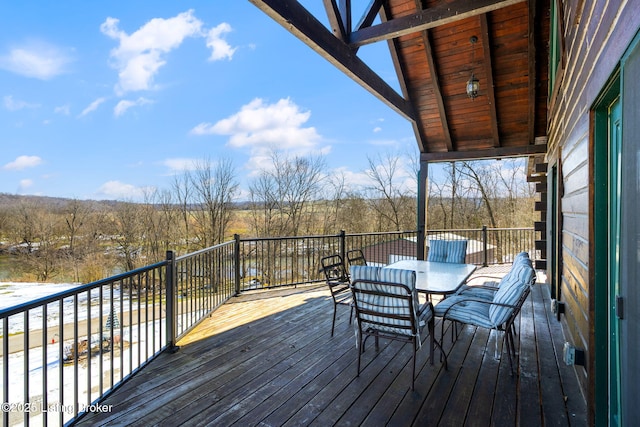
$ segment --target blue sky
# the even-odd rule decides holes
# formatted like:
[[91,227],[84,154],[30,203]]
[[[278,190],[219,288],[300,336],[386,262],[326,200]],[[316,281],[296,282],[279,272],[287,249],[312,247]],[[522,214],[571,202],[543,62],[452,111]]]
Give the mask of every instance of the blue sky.
[[[243,190],[259,169],[268,167],[268,153],[275,148],[289,155],[323,155],[331,172],[342,171],[354,185],[363,183],[369,156],[390,153],[417,153],[411,124],[354,82],[247,1],[102,1],[2,1],[0,12],[0,192],[76,198],[136,200],[148,188],[169,189],[174,175],[204,159],[231,158]],[[398,87],[386,44],[364,48],[362,54],[391,85]],[[322,1],[305,1],[315,7],[322,7]]]

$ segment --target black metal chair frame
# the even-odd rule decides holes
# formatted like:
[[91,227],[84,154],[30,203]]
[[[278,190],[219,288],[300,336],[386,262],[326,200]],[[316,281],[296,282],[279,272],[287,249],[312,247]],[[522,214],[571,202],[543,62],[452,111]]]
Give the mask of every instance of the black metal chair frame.
[[352,249],[347,252],[346,257],[348,261],[349,266],[354,265],[362,265],[366,266],[367,262],[363,252],[361,249]]
[[[414,296],[411,290],[405,284],[365,280],[357,280],[352,283],[351,289],[354,295],[354,302],[356,313],[356,320],[359,328],[358,357],[358,377],[361,370],[361,356],[365,349],[366,340],[371,336],[375,336],[375,349],[379,351],[379,337],[413,344],[412,373],[412,391],[415,387],[416,354],[419,348],[418,337],[419,327],[418,320],[426,309],[434,310],[431,301],[421,305],[417,314],[411,309],[406,310],[414,305]],[[358,302],[360,296],[365,294],[393,298],[406,302],[405,309],[410,315],[382,311],[389,306],[380,306],[381,310],[364,309]],[[369,283],[401,288],[402,294],[364,289],[357,287],[361,283]],[[438,345],[442,351],[441,345],[434,338],[434,315],[426,324],[429,333],[430,363],[433,364],[434,346]],[[407,330],[410,335],[405,335],[380,329],[375,326],[403,329]],[[374,321],[370,319],[364,320],[369,326],[364,330],[362,326],[362,316],[376,316],[380,321]],[[391,320],[399,320],[408,322],[410,326],[402,326],[392,323]],[[446,370],[446,354],[444,366]]]
[[350,288],[350,281],[342,257],[336,254],[323,257],[321,260],[322,270],[325,276],[326,282],[330,290],[333,302],[333,316],[331,334],[333,338],[338,305],[350,306],[350,311],[349,324],[351,324],[351,319],[353,315],[353,300]]

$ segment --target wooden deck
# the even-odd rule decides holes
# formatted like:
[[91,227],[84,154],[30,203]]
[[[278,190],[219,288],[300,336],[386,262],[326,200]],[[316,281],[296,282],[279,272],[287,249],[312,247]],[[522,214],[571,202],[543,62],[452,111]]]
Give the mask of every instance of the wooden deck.
[[[548,285],[536,285],[523,310],[518,326],[519,352],[517,373],[510,377],[507,354],[497,361],[494,357],[496,334],[468,326],[463,327],[455,344],[446,334],[444,347],[448,355],[448,370],[444,369],[436,349],[436,362],[430,366],[426,346],[418,352],[416,390],[411,392],[411,347],[398,342],[383,342],[377,354],[371,340],[363,357],[363,372],[356,378],[357,353],[353,330],[349,323],[348,309],[340,306],[335,337],[330,337],[332,304],[325,286],[250,293],[232,299],[179,343],[180,352],[161,355],[103,402],[112,406],[112,412],[86,415],[77,425],[183,425],[242,426],[355,425],[436,426],[586,425],[586,407],[573,371],[560,361],[564,339],[561,326],[550,312]],[[440,324],[437,320],[435,335],[439,337]]]

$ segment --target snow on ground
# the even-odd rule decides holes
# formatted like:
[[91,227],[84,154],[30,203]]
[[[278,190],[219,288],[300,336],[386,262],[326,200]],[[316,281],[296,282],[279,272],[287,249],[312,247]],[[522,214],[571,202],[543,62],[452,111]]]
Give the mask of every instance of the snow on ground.
[[[25,353],[23,346],[10,349],[10,353],[0,358],[0,371],[4,385],[6,372],[8,378],[8,395],[2,390],[3,411],[9,413],[9,425],[23,425],[27,414],[30,424],[42,425],[45,412],[48,425],[59,425],[62,413],[62,425],[77,413],[86,410],[104,410],[108,408],[90,406],[93,401],[112,387],[112,379],[115,384],[157,351],[165,340],[164,327],[158,320],[122,328],[122,337],[113,340],[123,344],[114,343],[109,350],[101,353],[97,351],[89,357],[81,357],[77,364],[63,362],[64,354],[60,355],[60,344],[54,337],[54,342],[46,344],[46,351],[41,345],[30,349]],[[0,282],[0,310],[75,288],[77,284],[53,284]],[[97,326],[100,309],[99,293],[97,289],[90,293],[84,292],[78,296],[78,321],[92,317],[92,325]],[[22,336],[24,329],[24,313],[9,317],[9,336]],[[60,304],[56,302],[47,305],[47,327],[59,327]],[[29,310],[28,320],[31,333],[43,327],[43,309]],[[64,299],[62,313],[64,324],[74,323],[74,297]],[[104,292],[102,304],[102,315],[107,317],[111,310],[109,303],[110,292]],[[114,289],[114,308],[116,313],[120,312],[119,293]],[[74,342],[65,340],[63,347],[68,349]],[[123,304],[124,313],[128,313],[128,299]],[[121,328],[114,328],[114,336],[119,335]],[[106,331],[103,336],[110,337],[112,331]],[[4,334],[0,321],[0,336]],[[73,404],[77,392],[77,406]],[[47,395],[46,406],[44,397],[45,391]],[[26,366],[29,374],[24,374]],[[25,390],[29,396],[25,400]]]

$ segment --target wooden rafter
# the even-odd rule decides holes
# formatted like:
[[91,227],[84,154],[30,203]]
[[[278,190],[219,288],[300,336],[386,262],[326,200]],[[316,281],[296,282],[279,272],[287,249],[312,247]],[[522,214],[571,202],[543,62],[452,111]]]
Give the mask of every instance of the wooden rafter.
[[439,80],[437,68],[434,57],[428,29],[423,32],[423,37],[428,64],[431,74],[432,85],[442,127],[445,143],[448,152],[454,149],[453,145],[443,97]]
[[332,34],[329,30],[301,5],[296,1],[262,0],[248,0],[253,4],[277,22],[352,79],[408,120],[415,122],[416,116],[413,106],[361,60],[349,46]]
[[373,26],[360,29],[351,33],[350,42],[351,46],[360,46],[425,30],[465,19],[525,1],[526,0],[455,0],[450,3],[431,8],[425,9],[418,13],[395,19]]
[[[391,59],[395,69],[403,96],[410,102],[412,102],[407,85],[406,71],[398,55],[399,49],[399,39],[389,39],[387,41],[389,48]],[[415,120],[411,122],[417,142],[420,153],[426,151],[427,147],[427,141],[426,136],[423,130],[424,126],[418,113]],[[379,10],[381,21],[386,22],[389,13],[383,5]]]
[[333,34],[341,40],[346,42],[348,39],[351,27],[345,25],[345,21],[343,17],[343,14],[335,0],[323,0],[329,23],[330,27],[333,32]]
[[487,93],[489,104],[489,111],[491,123],[491,130],[493,137],[493,146],[498,147],[501,145],[498,125],[498,118],[495,93],[495,87],[493,77],[493,64],[491,52],[489,26],[486,14],[480,16],[481,39],[484,55],[483,63],[487,82]]
[[363,28],[371,26],[374,21],[376,16],[381,9],[384,0],[371,0],[371,1],[360,21],[356,24],[356,30],[359,30]]

